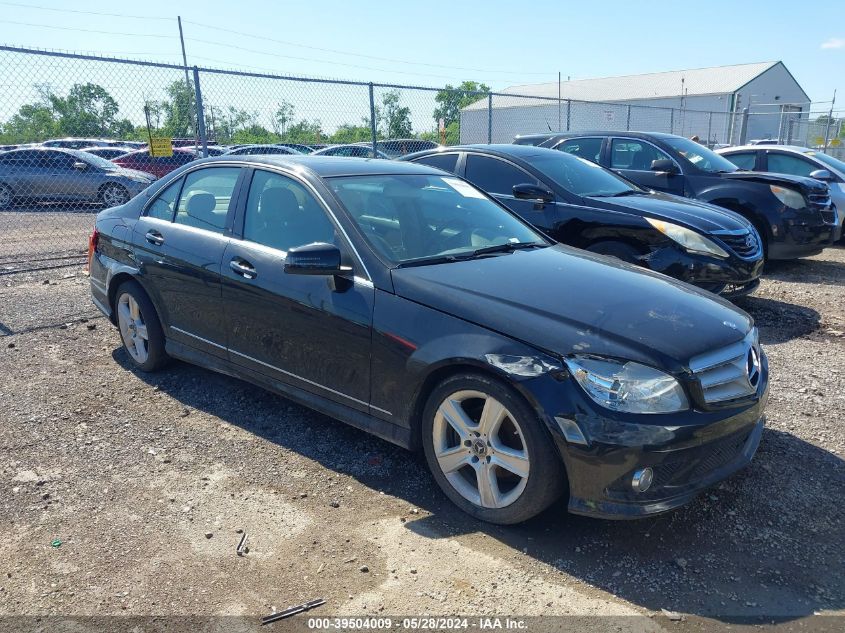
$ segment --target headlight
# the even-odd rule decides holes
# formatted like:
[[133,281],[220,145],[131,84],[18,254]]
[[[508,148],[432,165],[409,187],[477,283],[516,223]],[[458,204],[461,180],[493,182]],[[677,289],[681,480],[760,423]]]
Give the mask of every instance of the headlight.
[[715,243],[697,232],[665,221],[649,218],[645,218],[651,226],[682,246],[685,249],[692,252],[711,254],[720,257],[729,257],[728,253]]
[[800,192],[787,188],[774,185],[770,185],[770,190],[776,198],[786,206],[793,209],[800,209],[806,207],[806,202],[803,196]]
[[611,410],[632,413],[645,414],[678,412],[689,408],[686,396],[680,384],[672,376],[653,368],[630,361],[623,361],[577,356],[564,359],[567,367],[578,383],[595,402]]

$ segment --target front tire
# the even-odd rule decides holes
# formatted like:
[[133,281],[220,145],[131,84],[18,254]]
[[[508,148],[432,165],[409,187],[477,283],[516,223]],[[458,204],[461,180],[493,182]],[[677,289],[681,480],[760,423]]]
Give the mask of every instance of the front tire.
[[0,184],[0,209],[4,210],[13,207],[14,197],[13,192],[9,186],[4,184]]
[[422,442],[428,466],[441,489],[457,506],[475,518],[498,524],[516,524],[537,515],[559,498],[565,487],[565,471],[550,434],[538,418],[537,413],[510,387],[498,380],[483,375],[466,373],[450,377],[434,389],[427,402],[422,423]]
[[164,366],[168,359],[165,349],[165,338],[155,308],[147,295],[136,281],[127,281],[120,285],[115,295],[115,308],[117,322],[124,348],[133,365],[144,372],[152,372]]
[[100,193],[100,200],[105,208],[109,208],[122,205],[129,201],[130,195],[127,189],[121,185],[114,183],[106,184]]

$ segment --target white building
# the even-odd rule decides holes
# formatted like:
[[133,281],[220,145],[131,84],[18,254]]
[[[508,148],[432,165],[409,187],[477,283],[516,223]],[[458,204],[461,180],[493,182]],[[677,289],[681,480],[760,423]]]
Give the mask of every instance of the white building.
[[[548,131],[625,130],[669,132],[686,136],[696,135],[713,143],[769,138],[789,140],[798,136],[797,121],[808,116],[810,99],[782,62],[777,61],[635,75],[513,86],[492,97],[492,109],[486,97],[464,108],[461,113],[461,143],[486,143],[490,134],[492,142],[510,142],[515,135]],[[749,112],[747,127],[742,139],[742,112],[747,107]]]

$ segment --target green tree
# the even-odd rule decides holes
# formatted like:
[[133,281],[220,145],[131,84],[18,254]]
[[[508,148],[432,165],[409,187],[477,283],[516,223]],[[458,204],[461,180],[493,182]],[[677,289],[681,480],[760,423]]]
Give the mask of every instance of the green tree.
[[279,105],[273,116],[272,124],[276,133],[281,137],[285,136],[288,124],[292,123],[294,116],[294,107],[290,102],[282,101]]
[[323,131],[319,120],[315,120],[311,122],[303,120],[289,126],[283,140],[289,142],[303,143],[304,144],[324,142],[326,137]]
[[372,137],[372,132],[369,123],[369,119],[364,119],[361,125],[345,124],[339,126],[335,132],[330,136],[329,141],[333,143],[343,144],[360,142],[365,141],[371,141]]
[[[405,106],[400,106],[400,94],[398,90],[393,90],[385,93],[382,98],[382,107],[380,112],[380,118],[383,125],[383,133],[386,138],[407,138],[413,135],[410,117],[410,108]],[[377,122],[379,117],[377,114]]]
[[21,143],[42,141],[59,135],[59,122],[51,108],[43,104],[26,104],[20,107],[19,111],[0,127],[0,137],[3,143]]
[[195,107],[194,92],[184,81],[176,80],[167,86],[165,90],[168,99],[161,103],[163,114],[162,132],[166,135],[172,137],[193,137],[195,133],[195,117],[196,111]]
[[90,83],[73,85],[65,98],[51,93],[46,97],[59,121],[60,133],[70,136],[91,137],[103,136],[108,137],[121,137],[132,130],[132,125],[127,119],[118,119],[119,105],[103,86]]
[[456,88],[448,84],[436,94],[435,99],[437,105],[432,115],[437,123],[442,118],[447,126],[451,123],[460,121],[460,110],[484,97],[481,93],[490,92],[490,88],[485,84],[472,81],[465,81]]

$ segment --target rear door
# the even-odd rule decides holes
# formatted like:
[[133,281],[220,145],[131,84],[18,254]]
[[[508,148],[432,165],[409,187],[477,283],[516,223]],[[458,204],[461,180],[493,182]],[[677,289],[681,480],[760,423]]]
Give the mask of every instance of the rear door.
[[[291,175],[256,168],[252,176],[236,235],[227,246],[223,260],[223,296],[228,324],[230,358],[232,362],[298,388],[364,412],[369,412],[371,328],[375,287],[326,207],[308,184]],[[353,267],[354,281],[347,287],[333,289],[325,276],[288,274],[284,269],[286,254],[291,248],[315,242],[333,243],[341,249],[344,264]]]
[[784,152],[772,149],[764,151],[765,171],[807,177],[814,171],[825,168],[804,157],[792,153]]
[[135,227],[134,243],[143,281],[159,310],[167,337],[189,346],[226,359],[226,324],[222,301],[220,268],[223,254],[230,239],[235,195],[244,169],[236,166],[216,165],[190,171],[161,191],[148,205]]
[[[680,164],[665,152],[651,143],[642,139],[619,137],[612,137],[610,141],[608,166],[630,180],[646,188],[682,196],[684,192],[684,177]],[[651,165],[654,160],[670,160],[676,168],[678,173],[661,172],[652,170]]]

